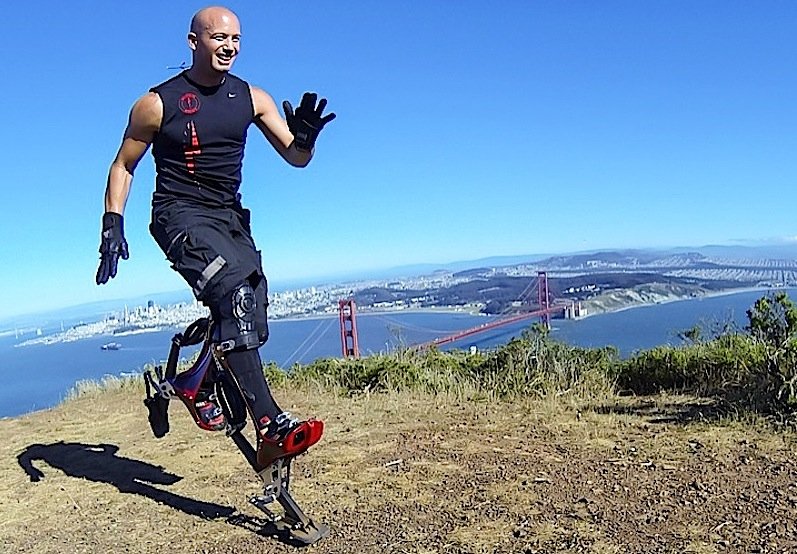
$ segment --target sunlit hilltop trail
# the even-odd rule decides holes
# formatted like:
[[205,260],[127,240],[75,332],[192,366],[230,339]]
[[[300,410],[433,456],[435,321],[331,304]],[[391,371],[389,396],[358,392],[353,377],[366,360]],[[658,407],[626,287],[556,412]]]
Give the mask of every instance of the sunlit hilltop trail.
[[[328,425],[322,441],[295,461],[291,492],[313,518],[331,526],[331,535],[311,547],[314,552],[513,553],[582,552],[787,552],[797,549],[794,524],[797,474],[790,402],[775,388],[770,345],[778,339],[763,318],[774,306],[794,307],[776,295],[752,309],[750,333],[700,339],[694,331],[691,344],[645,351],[628,360],[619,360],[611,349],[582,349],[551,341],[540,328],[489,353],[405,351],[357,360],[323,359],[285,375],[268,366],[265,371],[292,411],[320,416]],[[82,383],[73,397],[54,409],[0,421],[2,544],[8,552],[183,552],[230,553],[293,552],[296,548],[261,532],[262,516],[246,499],[259,492],[259,484],[225,434],[199,431],[181,405],[171,406],[171,432],[155,440],[147,424],[140,381],[111,380],[102,384]]]

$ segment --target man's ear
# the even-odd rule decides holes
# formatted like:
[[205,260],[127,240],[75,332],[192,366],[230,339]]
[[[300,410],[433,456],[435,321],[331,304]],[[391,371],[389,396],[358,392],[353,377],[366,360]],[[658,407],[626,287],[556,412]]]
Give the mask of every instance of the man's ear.
[[197,48],[197,43],[198,39],[196,34],[192,32],[189,32],[187,36],[188,45],[191,50],[196,50]]

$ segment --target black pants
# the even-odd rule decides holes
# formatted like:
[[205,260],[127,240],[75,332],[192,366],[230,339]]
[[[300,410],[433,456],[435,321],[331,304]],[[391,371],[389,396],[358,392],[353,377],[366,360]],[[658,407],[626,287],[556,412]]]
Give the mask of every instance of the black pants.
[[153,237],[172,265],[191,287],[196,297],[212,310],[217,307],[224,297],[240,284],[254,275],[264,278],[260,253],[255,247],[249,223],[249,211],[238,206],[231,208],[211,208],[174,202],[166,205],[153,207],[150,231]]
[[[195,297],[206,305],[221,329],[235,329],[235,322],[223,321],[232,311],[222,303],[229,302],[232,291],[247,280],[256,289],[261,300],[257,308],[267,337],[266,311],[267,307],[267,281],[262,269],[261,256],[252,239],[249,221],[249,211],[239,206],[228,208],[211,208],[189,204],[174,202],[166,205],[153,206],[150,232],[172,266],[192,288]],[[230,352],[227,357],[257,426],[281,413],[271,394],[262,372],[262,365],[257,349],[238,352]],[[230,337],[220,336],[221,341]]]

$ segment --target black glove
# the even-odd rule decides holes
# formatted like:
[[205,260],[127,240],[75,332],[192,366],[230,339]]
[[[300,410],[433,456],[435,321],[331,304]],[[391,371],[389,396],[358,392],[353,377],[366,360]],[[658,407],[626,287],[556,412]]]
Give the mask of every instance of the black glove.
[[323,117],[321,115],[327,103],[327,99],[321,98],[316,108],[317,93],[304,93],[301,101],[295,112],[288,101],[283,101],[283,108],[288,126],[294,137],[294,144],[298,150],[309,151],[314,147],[318,135],[324,126],[336,117],[336,113],[331,113]]
[[99,250],[101,257],[100,263],[96,277],[96,282],[98,285],[106,283],[109,279],[116,276],[118,260],[120,256],[124,259],[129,259],[128,245],[124,237],[123,226],[123,216],[113,212],[105,212],[102,218],[102,225],[101,244]]

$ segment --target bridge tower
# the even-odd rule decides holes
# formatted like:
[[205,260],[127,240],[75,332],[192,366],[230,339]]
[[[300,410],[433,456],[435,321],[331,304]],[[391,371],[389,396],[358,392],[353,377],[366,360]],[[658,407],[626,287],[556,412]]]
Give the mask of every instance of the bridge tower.
[[541,323],[548,329],[550,329],[550,299],[548,287],[547,274],[545,271],[538,271],[538,278],[537,288],[538,292],[538,305],[540,310],[544,310],[540,317]]
[[354,299],[348,299],[346,300],[339,300],[339,312],[342,355],[345,358],[360,358],[356,321],[356,311]]

